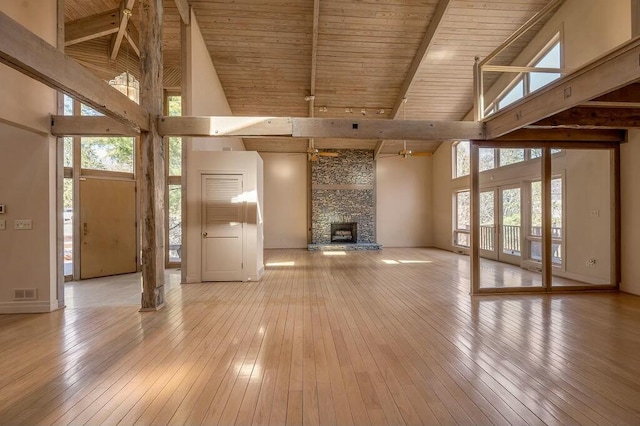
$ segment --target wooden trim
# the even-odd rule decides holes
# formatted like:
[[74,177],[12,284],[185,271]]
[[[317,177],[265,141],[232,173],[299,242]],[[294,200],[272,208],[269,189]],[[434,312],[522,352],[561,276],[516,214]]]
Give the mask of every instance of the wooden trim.
[[482,67],[498,55],[530,29],[555,8],[560,6],[564,0],[552,0],[542,9],[532,17],[509,37],[497,48],[490,54],[486,56],[484,60],[480,62],[480,66]]
[[438,31],[451,2],[451,0],[439,0],[435,10],[430,20],[420,45],[407,72],[407,74],[390,115],[392,119],[396,119],[404,100],[414,82],[419,69],[425,59],[436,37]]
[[[66,170],[64,166],[64,139],[57,137],[56,142],[56,233],[56,269],[55,273],[56,277],[56,297],[58,304],[58,308],[63,308],[65,304],[64,281],[65,283],[64,266],[64,222],[63,218],[64,204],[64,178],[66,174]],[[60,52],[64,53],[64,0],[57,0],[56,4],[57,32],[57,47]],[[64,95],[60,92],[56,92],[56,112],[61,115],[64,111]]]
[[84,178],[95,178],[117,180],[123,180],[130,181],[135,180],[135,174],[133,173],[121,172],[100,170],[90,169],[86,169],[82,168],[79,177]]
[[[73,138],[73,166],[72,170],[73,174],[73,210],[74,214],[73,229],[73,279],[79,279],[81,275],[81,267],[80,269],[82,254],[81,246],[82,242],[81,237],[82,233],[81,224],[82,222],[80,198],[80,180],[82,171],[81,150],[81,138],[77,136]],[[81,106],[79,101],[73,99],[73,114],[78,117],[81,112]]]
[[486,125],[486,135],[488,139],[493,139],[586,102],[611,91],[633,83],[640,78],[640,65],[638,61],[640,54],[640,38],[635,38],[568,75],[552,83],[547,87],[536,92],[485,119]]
[[479,57],[475,57],[475,62],[473,68],[473,92],[474,96],[473,115],[475,122],[481,122],[485,115],[484,85],[482,71],[479,64]]
[[613,194],[613,203],[610,204],[613,211],[611,215],[612,219],[612,231],[611,247],[613,248],[614,258],[612,264],[612,273],[611,275],[614,280],[613,283],[618,290],[621,283],[622,277],[622,267],[621,252],[622,248],[621,241],[622,236],[621,219],[621,187],[620,189],[621,177],[620,146],[616,146],[613,150],[611,157],[611,194]]
[[480,290],[480,215],[480,187],[479,164],[479,146],[473,139],[470,143],[470,179],[471,219],[470,258],[470,281],[471,285],[470,292],[473,295],[478,294]]
[[374,190],[374,185],[370,184],[343,184],[345,185],[337,184],[312,184],[312,190]]
[[513,73],[527,73],[531,72],[546,73],[555,73],[566,74],[571,72],[572,70],[565,69],[561,68],[541,68],[529,66],[498,65],[485,65],[481,68],[483,72]]
[[51,117],[51,134],[57,136],[131,136],[135,137],[140,135],[140,131],[137,129],[110,117],[104,116],[65,116],[59,115]]
[[[189,158],[188,150],[191,145],[191,139],[183,136],[181,149],[182,156],[181,193],[181,209],[182,221],[181,232],[182,238],[181,279],[181,283],[187,283],[188,259],[188,248],[186,243],[185,245],[188,226],[188,215],[187,190]],[[191,67],[189,60],[190,51],[192,47],[191,42],[190,28],[183,18],[180,24],[181,60],[182,79],[181,90],[181,111],[183,115],[191,115],[191,101],[189,93],[193,86]],[[189,18],[191,18],[192,11],[189,9]]]
[[190,26],[190,16],[191,14],[190,7],[187,0],[175,0],[175,4],[180,15],[183,24],[188,26],[189,24]]
[[491,142],[499,142],[498,146],[503,147],[505,142],[538,142],[542,143],[546,142],[571,143],[606,142],[621,142],[626,140],[626,131],[615,129],[586,129],[564,128],[544,128],[532,127],[517,130],[513,132],[490,141],[482,142],[478,142],[484,144],[491,144]]
[[14,69],[57,90],[61,91],[99,111],[131,124],[145,130],[149,130],[149,116],[148,112],[79,64],[10,18],[5,14],[0,12],[0,61]]
[[[543,148],[542,157],[542,177],[541,181],[542,191],[542,222],[543,226],[542,233],[542,260],[541,264],[542,270],[542,284],[548,292],[552,286],[552,231],[551,227],[552,217],[551,191],[552,169],[551,148],[547,146]],[[527,205],[527,203],[522,204]]]

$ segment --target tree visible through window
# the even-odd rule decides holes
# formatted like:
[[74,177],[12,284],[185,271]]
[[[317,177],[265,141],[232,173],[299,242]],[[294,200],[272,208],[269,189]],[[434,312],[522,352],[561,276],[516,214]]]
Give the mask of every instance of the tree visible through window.
[[456,168],[455,173],[455,177],[465,176],[470,174],[470,145],[469,141],[460,141],[454,145],[455,164]]

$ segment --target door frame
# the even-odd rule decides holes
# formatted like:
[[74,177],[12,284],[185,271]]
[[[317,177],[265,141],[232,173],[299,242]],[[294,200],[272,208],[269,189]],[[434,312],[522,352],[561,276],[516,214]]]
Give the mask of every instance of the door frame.
[[[497,257],[498,261],[515,265],[520,266],[522,259],[523,231],[522,233],[523,223],[523,196],[522,183],[518,183],[498,186],[496,187],[498,196],[497,199],[497,219],[496,224],[497,234],[497,242],[496,246],[497,250]],[[520,200],[519,205],[520,209],[520,228],[519,237],[520,254],[516,255],[505,253],[504,248],[504,232],[503,211],[504,204],[503,201],[503,191],[514,189],[518,189],[520,193]]]
[[[198,272],[200,282],[203,282],[204,256],[204,240],[203,236],[205,224],[203,197],[202,198],[203,190],[202,181],[205,176],[217,175],[218,176],[240,176],[242,180],[244,189],[244,184],[247,180],[247,173],[243,170],[199,170],[198,175],[199,195],[198,199],[199,205],[198,211],[199,233],[198,238],[199,244],[197,245],[199,252],[199,258],[200,266]],[[247,261],[247,237],[246,233],[247,213],[247,202],[243,199],[242,222],[242,264],[245,265]],[[241,274],[241,281],[245,281],[244,267]],[[183,269],[186,261],[183,257],[182,262]],[[183,234],[183,241],[185,239]]]

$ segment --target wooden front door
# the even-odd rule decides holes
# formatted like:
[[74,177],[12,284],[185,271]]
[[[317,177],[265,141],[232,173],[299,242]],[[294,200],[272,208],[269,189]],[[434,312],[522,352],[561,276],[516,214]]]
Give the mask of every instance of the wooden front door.
[[80,213],[81,227],[80,238],[81,252],[80,275],[82,279],[137,272],[135,182],[130,181],[90,178],[80,180]]

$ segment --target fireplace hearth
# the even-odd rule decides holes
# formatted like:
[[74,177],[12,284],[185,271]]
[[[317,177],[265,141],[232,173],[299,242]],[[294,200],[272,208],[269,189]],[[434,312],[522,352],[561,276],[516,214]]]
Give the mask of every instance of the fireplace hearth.
[[345,223],[331,223],[331,243],[357,243],[357,222],[347,222]]

